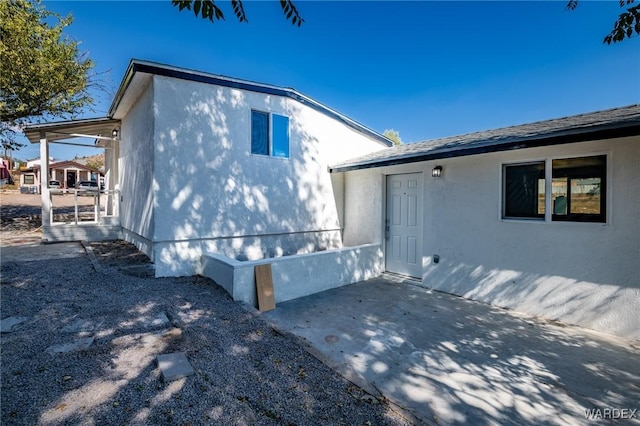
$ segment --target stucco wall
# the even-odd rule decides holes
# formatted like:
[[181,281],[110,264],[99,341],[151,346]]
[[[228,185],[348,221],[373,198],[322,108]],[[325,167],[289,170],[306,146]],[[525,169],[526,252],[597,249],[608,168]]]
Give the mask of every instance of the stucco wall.
[[306,254],[282,257],[277,259],[250,261],[238,261],[216,253],[211,253],[204,256],[202,275],[212,278],[226,290],[237,301],[243,301],[257,307],[257,300],[255,278],[255,266],[267,263],[271,263],[275,302],[279,303],[312,294],[379,276],[383,270],[381,249],[378,244],[374,244]]
[[120,198],[120,221],[125,239],[132,242],[153,259],[150,241],[153,239],[154,225],[153,136],[153,92],[151,84],[144,91],[123,119],[121,125],[121,140],[119,146],[119,161],[118,165]]
[[[264,253],[278,255],[340,247],[342,188],[334,189],[334,184],[341,185],[340,179],[333,182],[326,166],[337,161],[383,148],[381,144],[294,100],[269,95],[164,77],[155,76],[153,85],[155,105],[155,140],[154,151],[155,185],[153,190],[156,203],[153,239],[156,244],[156,260],[165,263],[163,275],[184,274],[184,262],[195,264],[201,253],[212,250],[244,254],[250,259],[263,257]],[[251,109],[289,116],[290,140],[290,159],[283,159],[250,154]]]
[[[576,324],[606,332],[640,339],[640,228],[638,222],[640,208],[640,137],[609,141],[573,144],[456,158],[437,161],[444,169],[443,177],[434,179],[430,172],[437,162],[428,162],[360,172],[370,175],[370,188],[380,188],[380,175],[424,170],[424,226],[423,285],[436,289],[532,314]],[[587,155],[605,152],[608,156],[609,191],[608,200],[609,221],[605,224],[585,223],[518,221],[501,219],[501,170],[504,162],[533,160],[554,157]],[[358,220],[376,222],[359,227],[382,229],[382,223],[376,216],[363,213]],[[440,255],[440,264],[431,262],[435,254]],[[349,182],[356,173],[348,173],[345,180]],[[352,231],[346,228],[345,236]]]
[[344,197],[344,234],[343,242],[344,246],[353,246],[371,243],[382,243],[382,226],[384,203],[383,193],[384,177],[379,169],[367,169],[345,173],[341,173],[344,177],[345,186]]

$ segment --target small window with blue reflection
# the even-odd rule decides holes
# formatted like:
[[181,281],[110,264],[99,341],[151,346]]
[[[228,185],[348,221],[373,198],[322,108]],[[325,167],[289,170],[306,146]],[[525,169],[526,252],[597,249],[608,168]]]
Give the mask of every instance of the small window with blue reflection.
[[272,155],[276,157],[289,158],[289,119],[288,117],[275,114],[272,114],[272,125],[273,129],[272,140]]
[[269,117],[268,113],[251,110],[251,154],[269,155]]

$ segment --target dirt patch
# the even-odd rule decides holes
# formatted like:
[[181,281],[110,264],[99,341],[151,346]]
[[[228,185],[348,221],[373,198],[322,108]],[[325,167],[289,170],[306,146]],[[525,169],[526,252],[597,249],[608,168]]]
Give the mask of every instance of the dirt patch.
[[[28,240],[31,244],[41,238],[41,202],[39,194],[25,194],[6,192],[0,192],[0,233],[2,245],[16,245]],[[152,265],[151,261],[147,255],[141,252],[133,245],[122,240],[97,242],[89,244],[102,267],[115,267],[120,269],[138,265]],[[58,206],[58,211],[74,210],[74,197],[68,194],[64,195],[53,195],[54,208]],[[87,197],[78,197],[80,217],[92,216],[93,200]],[[54,215],[55,220],[64,221],[72,221],[74,216],[72,213]]]
[[113,241],[93,242],[90,246],[95,254],[99,263],[105,267],[121,267],[135,265],[150,265],[152,263],[148,256],[137,249],[133,244],[120,240]]
[[23,232],[36,230],[41,227],[41,217],[38,215],[32,215],[20,217],[13,217],[5,216],[3,211],[0,217],[0,231],[8,231]]
[[[41,201],[40,194],[22,194],[14,192],[0,192],[0,231],[32,231],[41,227]],[[75,197],[71,194],[54,194],[52,197],[53,219],[57,222],[71,222],[75,220]],[[94,211],[94,197],[77,197],[79,220],[84,221],[93,219]],[[104,205],[102,199],[100,205]]]
[[[23,194],[16,192],[0,192],[0,205],[2,206],[2,210],[20,207],[27,208],[35,208],[36,213],[41,207],[41,194]],[[52,193],[52,204],[54,208],[59,207],[73,207],[75,202],[75,198],[73,194],[69,193]],[[93,197],[85,197],[81,196],[77,197],[79,206],[93,206]]]

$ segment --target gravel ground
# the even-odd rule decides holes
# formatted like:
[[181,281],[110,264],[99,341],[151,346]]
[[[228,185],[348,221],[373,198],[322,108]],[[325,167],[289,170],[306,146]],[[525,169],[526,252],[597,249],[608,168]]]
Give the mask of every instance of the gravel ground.
[[[210,280],[200,277],[161,279],[136,277],[122,272],[120,266],[149,261],[126,242],[92,244],[92,248],[103,270],[96,273],[87,256],[57,261],[2,262],[1,305],[2,319],[12,316],[26,317],[27,321],[1,337],[2,364],[1,421],[2,425],[107,424],[160,424],[193,425],[205,424],[352,425],[393,425],[408,424],[382,399],[376,399],[340,376],[306,351],[296,338],[273,329],[255,313],[232,301],[225,291]],[[162,382],[155,360],[156,355],[184,351],[195,371],[195,375],[166,383]],[[47,348],[93,336],[95,340],[87,350],[52,355]],[[164,312],[172,323],[168,328],[149,326],[147,321]],[[64,327],[71,326],[85,320],[83,330],[65,333]]]
[[[88,255],[55,261],[3,261],[1,265],[0,310],[2,319],[24,316],[27,320],[0,337],[1,362],[0,423],[4,425],[121,425],[194,425],[209,424],[232,425],[256,424],[275,425],[409,425],[383,398],[375,398],[343,378],[309,353],[297,338],[274,329],[254,311],[232,301],[226,292],[209,279],[201,277],[156,279],[129,272],[137,265],[149,265],[149,259],[128,243],[116,241],[90,244],[90,250],[96,257],[100,271],[95,270]],[[40,220],[30,212],[31,197],[2,195],[0,236],[3,250],[16,245],[38,242]],[[164,383],[155,362],[156,355],[183,351],[196,372],[192,376]],[[53,347],[93,337],[93,343],[85,350],[52,354]],[[162,312],[170,319],[169,326],[149,324]],[[78,324],[83,326],[71,332],[64,329]]]

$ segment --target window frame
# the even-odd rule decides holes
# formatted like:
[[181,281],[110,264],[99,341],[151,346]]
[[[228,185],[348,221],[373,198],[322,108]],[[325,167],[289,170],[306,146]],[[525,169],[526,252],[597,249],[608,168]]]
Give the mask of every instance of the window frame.
[[[289,160],[291,156],[290,129],[290,117],[282,114],[252,108],[250,111],[249,129],[250,137],[250,155],[254,156],[274,158],[274,159]],[[253,117],[254,113],[266,115],[267,117],[267,152],[266,154],[253,151]],[[286,152],[286,156],[282,155],[278,155],[275,153],[276,149],[274,147],[274,116],[285,118],[287,120],[286,135],[287,148]]]
[[[499,204],[500,208],[498,214],[500,222],[517,222],[565,224],[583,224],[606,225],[610,224],[611,196],[611,190],[610,186],[611,178],[611,151],[599,152],[579,153],[540,158],[534,158],[519,160],[502,161],[500,167],[500,179]],[[604,156],[604,170],[602,174],[601,193],[601,211],[597,220],[579,220],[585,218],[576,213],[572,218],[566,218],[559,219],[553,213],[553,198],[552,193],[553,171],[553,160],[565,160],[585,158]],[[505,216],[505,186],[506,182],[505,167],[521,165],[534,164],[544,162],[545,189],[544,193],[545,197],[545,213],[543,219],[535,218],[525,218]]]
[[[551,180],[552,186],[554,177],[553,172],[553,162],[557,161],[588,158],[591,157],[604,157],[603,165],[604,169],[599,177],[601,179],[600,186],[600,213],[596,214],[573,213],[570,211],[571,201],[571,186],[568,182],[567,189],[567,199],[568,197],[567,212],[565,215],[556,214],[552,209],[551,214],[551,218],[552,222],[569,222],[592,223],[607,223],[608,187],[608,156],[605,154],[595,154],[593,155],[585,155],[556,158],[551,158]],[[551,190],[550,196],[553,209],[553,194]],[[572,179],[579,179],[577,176]],[[570,183],[571,178],[568,179]]]
[[[545,159],[539,159],[537,160],[533,160],[520,162],[506,163],[502,163],[502,174],[501,183],[502,187],[501,196],[501,201],[502,205],[501,212],[501,219],[506,220],[529,221],[544,221],[546,218],[547,207],[546,198],[546,163]],[[544,205],[545,209],[544,213],[530,216],[507,216],[506,212],[507,206],[507,199],[506,195],[507,191],[507,186],[506,171],[508,167],[513,167],[535,165],[538,164],[542,164],[543,168],[543,173],[545,181],[545,186],[544,191],[545,201]]]
[[[23,184],[26,185],[35,185],[35,175],[33,174],[25,174],[23,180]],[[27,178],[29,178],[30,182],[27,182]]]
[[[267,157],[271,156],[271,144],[270,139],[271,129],[271,125],[270,113],[268,112],[251,109],[250,114],[250,151],[251,155],[255,155],[263,157]],[[262,116],[266,116],[266,150],[267,150],[266,154],[259,152],[254,152],[254,113],[258,114]]]

